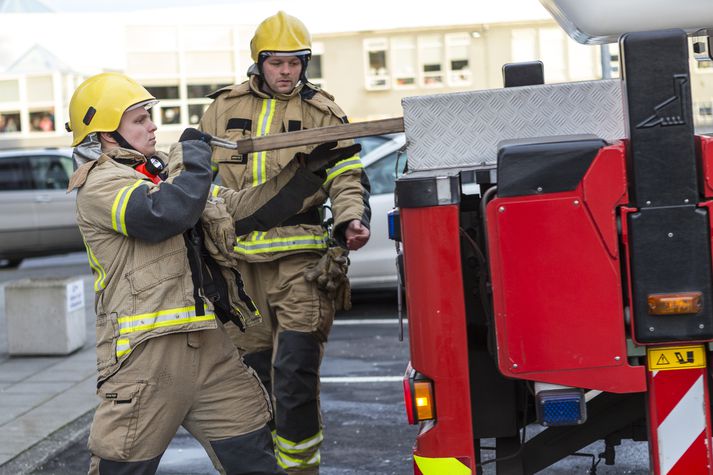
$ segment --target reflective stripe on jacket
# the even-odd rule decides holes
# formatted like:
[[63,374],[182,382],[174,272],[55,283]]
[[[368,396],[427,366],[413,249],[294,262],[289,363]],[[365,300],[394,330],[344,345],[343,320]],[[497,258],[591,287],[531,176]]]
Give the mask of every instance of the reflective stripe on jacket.
[[[335,125],[346,122],[346,117],[329,95],[320,90],[300,85],[289,95],[268,96],[258,88],[258,77],[252,76],[250,80],[238,85],[222,89],[213,95],[214,101],[203,116],[200,127],[209,134],[235,140],[297,130]],[[370,218],[368,182],[360,158],[356,155],[339,162],[328,170],[322,188],[304,201],[304,208],[320,207],[329,197],[336,230],[357,218],[368,227]],[[270,261],[285,255],[304,251],[322,253],[327,247],[326,236],[322,226],[313,224],[297,224],[238,236],[234,250],[244,259],[251,262]],[[240,156],[231,150],[216,148],[213,152],[213,161],[219,164],[219,172],[223,185],[238,190],[263,185],[290,163],[297,152],[309,153],[314,146],[259,152]],[[352,141],[342,141],[339,146],[347,146]]]
[[86,175],[85,180],[78,184],[76,218],[84,239],[90,266],[95,277],[97,324],[97,365],[99,382],[107,379],[139,344],[148,339],[166,334],[216,328],[217,324],[211,305],[195,292],[187,256],[187,249],[182,233],[196,223],[204,207],[211,183],[211,174],[207,157],[210,148],[197,142],[188,142],[174,148],[167,161],[171,164],[168,181],[156,185],[129,166],[123,165],[112,159],[142,159],[136,152],[118,149],[102,156]]
[[95,278],[97,325],[97,356],[100,381],[109,377],[137,345],[149,338],[166,334],[215,328],[217,324],[212,306],[195,287],[184,233],[198,222],[204,210],[208,196],[221,200],[237,226],[248,231],[270,228],[292,215],[303,211],[302,202],[321,188],[322,179],[295,163],[288,164],[270,183],[238,192],[211,184],[212,174],[209,167],[210,148],[200,141],[188,141],[174,145],[169,156],[163,158],[168,164],[168,178],[157,185],[133,169],[114,160],[127,162],[146,160],[136,152],[117,149],[78,169],[70,181],[70,188],[78,188],[76,218],[86,246],[89,263]]

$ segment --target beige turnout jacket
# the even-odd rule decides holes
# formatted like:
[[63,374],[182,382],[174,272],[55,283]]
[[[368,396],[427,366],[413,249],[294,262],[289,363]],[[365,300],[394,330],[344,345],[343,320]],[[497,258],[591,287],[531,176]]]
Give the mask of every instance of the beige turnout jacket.
[[[222,199],[234,219],[245,229],[270,226],[301,210],[304,198],[320,189],[322,179],[291,162],[279,176],[261,186],[240,193],[211,184],[210,147],[201,141],[191,140],[174,145],[169,155],[163,157],[168,163],[168,178],[157,185],[131,167],[132,162],[146,161],[144,157],[134,150],[116,149],[80,167],[70,180],[70,189],[78,188],[76,219],[84,239],[93,276],[96,295],[97,333],[97,369],[100,382],[111,376],[134,349],[148,339],[171,333],[212,329],[217,325],[212,306],[204,296],[189,262],[185,232],[197,224],[209,197]],[[292,203],[288,206],[275,207],[274,201]]]
[[[202,118],[200,128],[209,134],[233,140],[291,131],[336,125],[347,122],[346,114],[333,102],[333,97],[311,85],[298,85],[290,95],[271,96],[259,90],[259,77],[253,76],[247,82],[221,89],[210,96],[215,99]],[[322,187],[307,199],[304,208],[316,211],[329,197],[334,221],[334,237],[339,241],[344,241],[343,231],[351,220],[359,220],[368,227],[370,219],[369,196],[369,184],[358,154],[338,162],[329,169]],[[325,229],[318,223],[298,223],[238,236],[235,249],[242,259],[252,262],[270,261],[285,255],[301,252],[325,252],[327,245]],[[258,186],[278,174],[292,159],[296,152],[309,152],[315,147],[309,146],[239,155],[233,150],[215,148],[213,152],[214,167],[218,166],[219,174],[224,185],[236,190],[243,190]],[[352,141],[342,141],[339,146],[350,145]]]

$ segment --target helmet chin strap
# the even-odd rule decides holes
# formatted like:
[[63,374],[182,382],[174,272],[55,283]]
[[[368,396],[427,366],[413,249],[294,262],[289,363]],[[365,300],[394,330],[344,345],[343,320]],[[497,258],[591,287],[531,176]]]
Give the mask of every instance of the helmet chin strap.
[[110,133],[111,136],[116,140],[120,147],[127,149],[133,150],[137,151],[117,130]]

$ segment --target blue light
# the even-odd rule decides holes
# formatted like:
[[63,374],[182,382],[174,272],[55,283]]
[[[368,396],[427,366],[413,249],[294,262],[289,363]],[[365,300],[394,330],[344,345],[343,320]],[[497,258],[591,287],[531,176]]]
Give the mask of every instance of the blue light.
[[396,207],[388,212],[387,216],[388,222],[388,235],[389,239],[396,241],[401,241],[400,224],[400,216],[399,211]]
[[546,426],[562,426],[583,424],[586,420],[586,405],[583,391],[578,389],[564,389],[562,390],[552,390],[542,391],[537,394],[537,414],[539,423]]

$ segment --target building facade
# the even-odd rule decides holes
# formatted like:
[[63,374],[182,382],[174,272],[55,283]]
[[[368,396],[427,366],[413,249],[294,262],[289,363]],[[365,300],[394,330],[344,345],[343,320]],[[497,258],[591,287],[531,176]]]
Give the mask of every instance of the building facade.
[[[313,55],[308,72],[309,79],[331,93],[353,121],[371,120],[402,115],[400,100],[407,96],[445,93],[502,87],[502,65],[511,62],[538,60],[543,61],[546,83],[588,80],[619,76],[618,50],[616,46],[585,46],[572,41],[552,19],[446,26],[414,27],[332,33],[318,33],[313,36]],[[183,129],[196,124],[210,101],[206,95],[222,86],[243,82],[251,62],[249,44],[255,25],[235,25],[228,22],[194,22],[184,18],[171,24],[158,24],[148,21],[125,23],[123,45],[123,71],[146,86],[162,102],[153,109],[153,118],[159,126],[159,142],[167,144],[177,139]],[[67,106],[73,90],[88,74],[56,69],[51,70],[30,73],[10,72],[0,75],[0,148],[69,145],[69,136],[64,130]],[[702,132],[713,132],[713,62],[700,63],[691,59],[694,121]]]

